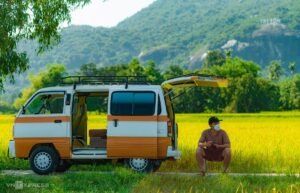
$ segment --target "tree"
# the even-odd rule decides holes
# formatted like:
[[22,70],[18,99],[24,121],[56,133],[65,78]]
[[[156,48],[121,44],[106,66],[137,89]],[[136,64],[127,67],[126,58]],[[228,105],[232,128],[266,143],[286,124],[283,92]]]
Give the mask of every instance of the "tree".
[[147,80],[154,84],[161,84],[164,80],[162,75],[161,73],[154,62],[152,61],[147,62],[146,65],[142,65],[138,59],[134,59],[128,64],[121,64],[110,66],[101,67],[97,68],[98,67],[94,64],[85,64],[81,65],[80,70],[78,73],[79,75],[88,76],[144,76],[148,79]]
[[13,107],[8,103],[0,100],[0,112],[3,113],[15,113],[16,109]]
[[268,76],[270,80],[277,81],[278,81],[280,77],[283,73],[282,67],[280,61],[272,61],[270,65],[267,68],[268,72]]
[[293,78],[287,79],[286,79],[280,83],[280,97],[281,109],[286,110],[300,109],[300,74],[296,74]]
[[291,64],[290,62],[288,67],[292,75],[294,75],[294,74],[296,70],[296,66],[295,68],[296,64],[295,62],[291,62]]
[[141,67],[140,61],[138,59],[134,58],[128,65],[128,70],[127,68],[126,75],[129,76],[142,76],[144,73],[144,69],[142,65]]
[[40,72],[36,75],[29,75],[30,86],[22,90],[21,95],[20,97],[15,100],[14,105],[16,108],[20,108],[26,101],[31,95],[39,89],[46,87],[55,86],[59,84],[61,80],[62,77],[66,75],[66,71],[65,66],[64,66],[60,64],[51,64],[53,65],[48,65],[46,69]]
[[159,70],[156,66],[156,65],[153,61],[149,61],[144,68],[144,75],[148,77],[147,78],[151,83],[156,84],[161,84],[163,81],[163,77],[160,72]]
[[87,76],[95,76],[97,73],[97,68],[96,64],[90,63],[88,64],[84,64],[80,66],[80,75]]
[[221,66],[214,66],[206,73],[225,76],[229,80],[229,84],[228,88],[219,90],[220,89],[211,89],[207,91],[207,96],[208,96],[206,101],[207,107],[206,111],[210,110],[215,111],[221,111],[222,109],[227,112],[257,112],[263,110],[274,110],[278,109],[278,103],[275,102],[278,101],[279,95],[278,87],[270,82],[259,78],[260,67],[256,63],[249,61],[244,60],[240,58],[236,57],[235,58],[227,57],[225,63]]
[[250,74],[255,77],[259,76],[260,66],[255,63],[254,62],[241,59],[241,58],[236,57],[234,58],[227,58],[225,64],[221,66],[215,66],[210,69],[211,74],[219,75],[224,76],[230,78],[239,78],[244,75],[246,74]]
[[217,65],[215,66],[220,66],[224,64],[226,60],[226,56],[225,55],[222,51],[218,50],[212,50],[214,51],[209,51],[203,63],[203,68],[212,68],[210,67]]
[[250,74],[246,74],[242,76],[242,77],[238,79],[237,86],[235,90],[233,102],[235,109],[233,109],[234,111],[239,112],[257,112],[260,110],[256,103],[256,100],[259,100],[258,93],[259,92],[257,92],[259,88],[256,79]]
[[253,105],[257,105],[259,107],[259,111],[265,110],[266,111],[275,111],[279,110],[279,108],[280,102],[279,104],[280,92],[279,85],[269,80],[267,80],[263,78],[258,78],[256,79],[258,86],[258,88],[257,93],[258,93],[255,104]]
[[165,80],[166,80],[180,76],[182,76],[184,72],[183,73],[183,69],[180,66],[176,65],[170,65],[166,71],[164,72],[163,76]]
[[19,0],[11,1],[3,0],[0,3],[0,58],[0,90],[3,90],[3,83],[8,77],[13,83],[15,73],[21,73],[25,71],[29,68],[28,63],[28,59],[26,53],[17,51],[17,43],[21,40],[29,39],[30,40],[36,40],[39,44],[37,52],[41,53],[59,41],[60,37],[59,35],[60,23],[66,21],[70,21],[70,10],[76,7],[85,5],[91,0],[55,0],[47,1],[25,0],[27,1]]

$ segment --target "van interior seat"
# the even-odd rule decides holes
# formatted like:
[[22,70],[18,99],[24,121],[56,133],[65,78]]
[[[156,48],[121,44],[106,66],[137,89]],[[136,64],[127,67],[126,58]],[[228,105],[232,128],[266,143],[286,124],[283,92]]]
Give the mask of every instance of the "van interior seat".
[[89,132],[89,136],[92,137],[97,137],[106,138],[107,136],[107,130],[105,129],[90,129]]
[[90,145],[91,147],[100,148],[106,148],[107,134],[107,130],[105,129],[93,129],[89,130],[90,141]]

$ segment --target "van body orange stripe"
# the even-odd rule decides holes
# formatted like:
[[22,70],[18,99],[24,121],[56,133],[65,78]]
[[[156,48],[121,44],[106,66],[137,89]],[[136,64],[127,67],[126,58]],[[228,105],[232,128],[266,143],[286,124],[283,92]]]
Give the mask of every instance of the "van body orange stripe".
[[15,138],[16,157],[21,158],[28,158],[32,149],[35,145],[44,144],[53,144],[56,150],[58,151],[60,158],[68,159],[71,158],[71,145],[70,138],[66,137],[49,137],[51,138],[45,137],[38,137],[33,138]]
[[112,121],[116,120],[121,121],[144,121],[161,122],[165,122],[169,120],[168,116],[118,116],[108,115],[107,117],[108,121]]
[[15,123],[41,123],[54,122],[56,120],[61,120],[63,122],[70,122],[71,119],[70,116],[49,116],[45,117],[18,117],[15,119]]
[[156,159],[159,158],[166,158],[167,154],[167,149],[171,144],[171,138],[167,137],[116,137],[108,136],[107,139],[107,154],[108,158],[140,158],[140,157]]

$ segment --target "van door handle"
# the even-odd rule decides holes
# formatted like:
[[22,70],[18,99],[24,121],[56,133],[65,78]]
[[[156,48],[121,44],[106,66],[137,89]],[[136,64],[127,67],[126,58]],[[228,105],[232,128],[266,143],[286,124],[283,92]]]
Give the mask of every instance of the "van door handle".
[[116,119],[114,119],[114,127],[117,127],[118,125],[118,120]]
[[54,120],[54,123],[62,123],[62,120]]

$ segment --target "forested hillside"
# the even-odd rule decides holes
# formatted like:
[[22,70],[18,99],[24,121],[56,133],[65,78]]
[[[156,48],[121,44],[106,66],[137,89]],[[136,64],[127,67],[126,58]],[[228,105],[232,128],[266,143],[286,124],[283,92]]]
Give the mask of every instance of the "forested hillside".
[[127,63],[133,57],[139,57],[141,61],[154,60],[163,69],[172,64],[176,64],[191,69],[196,69],[201,67],[202,60],[208,50],[219,49],[231,49],[234,56],[238,56],[248,60],[252,60],[264,67],[274,60],[281,60],[285,68],[291,62],[300,63],[299,51],[300,47],[299,33],[300,29],[300,6],[299,2],[292,0],[214,0],[207,1],[203,0],[157,0],[153,4],[131,17],[122,22],[118,26],[111,28],[95,28],[87,26],[73,26],[63,29],[61,43],[41,56],[36,56],[33,43],[22,43],[19,48],[29,52],[31,66],[37,70],[49,63],[62,63],[66,65],[68,70],[76,69],[83,63],[94,63],[103,66],[121,63]]
[[[209,51],[217,49],[224,53],[229,52],[233,57],[237,56],[246,60],[253,61],[261,66],[261,73],[266,74],[266,67],[275,60],[281,63],[284,70],[282,75],[289,76],[292,68],[293,73],[299,72],[300,59],[299,55],[300,47],[300,4],[295,0],[212,0],[208,1],[202,0],[156,0],[153,4],[112,28],[81,26],[72,26],[61,30],[61,42],[41,55],[36,54],[37,45],[33,42],[20,42],[19,49],[28,53],[30,66],[28,73],[36,73],[43,70],[47,64],[59,63],[65,65],[68,73],[73,74],[78,71],[81,65],[92,63],[100,67],[122,64],[127,64],[133,58],[138,58],[143,64],[150,60],[154,61],[161,71],[165,71],[171,65],[179,65],[182,69],[197,70],[204,68],[204,60]],[[28,85],[27,74],[23,74],[16,77],[16,85],[6,85],[6,93],[0,96],[0,101],[4,100],[11,104],[19,94],[20,90]]]

